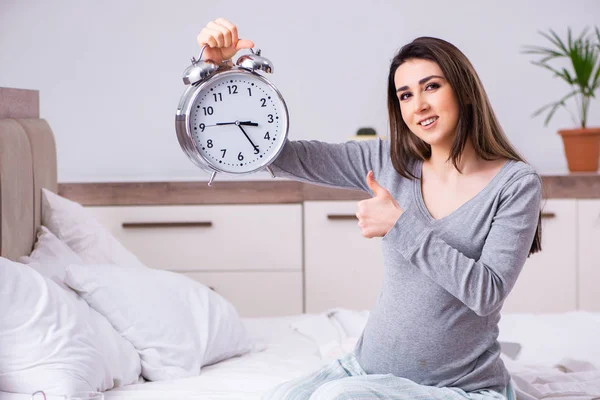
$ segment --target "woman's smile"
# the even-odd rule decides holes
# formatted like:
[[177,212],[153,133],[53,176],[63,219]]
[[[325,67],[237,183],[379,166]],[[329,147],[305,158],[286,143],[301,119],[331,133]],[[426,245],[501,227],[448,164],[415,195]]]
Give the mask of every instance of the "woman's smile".
[[431,117],[421,121],[417,124],[424,130],[427,130],[431,129],[437,125],[437,121],[439,120],[439,117],[435,116],[436,117]]

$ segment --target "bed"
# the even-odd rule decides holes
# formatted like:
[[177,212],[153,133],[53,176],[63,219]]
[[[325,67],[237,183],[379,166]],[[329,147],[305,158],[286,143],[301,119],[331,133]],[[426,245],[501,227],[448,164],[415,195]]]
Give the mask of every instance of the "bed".
[[[281,382],[309,372],[352,350],[368,316],[367,310],[332,309],[320,314],[303,314],[273,318],[244,318],[240,320],[247,335],[249,345],[246,351],[203,366],[197,375],[151,382],[142,378],[104,391],[105,399],[258,399],[265,390]],[[600,399],[600,313],[583,312],[543,315],[515,314],[503,315],[500,328],[503,358],[513,377],[519,399],[557,398]],[[48,123],[39,118],[38,92],[3,89],[0,98],[0,204],[1,233],[0,248],[2,259],[16,261],[31,255],[42,230],[44,191],[57,192],[57,163],[54,136]],[[29,399],[35,390],[17,391],[10,388],[27,386],[19,379],[7,385],[10,365],[0,365],[0,400]],[[29,342],[21,348],[34,353],[43,343]],[[0,333],[0,362],[7,359],[2,347],[7,336]],[[33,372],[43,364],[41,356],[39,364],[30,362],[26,369]],[[67,299],[81,305],[83,301],[72,296]],[[55,285],[57,290],[69,291],[67,287]],[[30,268],[16,263],[11,268]],[[64,398],[59,395],[50,395],[46,398]],[[35,298],[38,294],[32,291],[29,296]],[[44,277],[38,284],[47,284]],[[25,333],[35,330],[31,325]],[[113,242],[112,252],[116,254]]]

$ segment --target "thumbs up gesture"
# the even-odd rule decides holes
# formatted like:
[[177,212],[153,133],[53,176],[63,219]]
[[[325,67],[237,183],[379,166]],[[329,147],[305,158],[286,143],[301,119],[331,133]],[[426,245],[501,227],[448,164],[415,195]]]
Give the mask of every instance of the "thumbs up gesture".
[[359,221],[358,225],[361,230],[364,237],[369,238],[385,236],[394,225],[399,217],[404,211],[398,204],[389,192],[375,180],[373,172],[369,171],[367,175],[366,180],[368,186],[374,194],[374,197],[359,202],[356,215]]

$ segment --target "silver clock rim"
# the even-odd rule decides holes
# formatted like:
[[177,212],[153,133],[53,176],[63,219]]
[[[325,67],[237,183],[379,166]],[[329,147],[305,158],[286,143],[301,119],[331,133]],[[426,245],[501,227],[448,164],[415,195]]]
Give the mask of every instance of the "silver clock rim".
[[175,121],[177,137],[181,147],[190,160],[197,166],[207,172],[212,172],[209,166],[200,154],[193,139],[188,134],[186,128],[186,114],[181,112],[189,101],[190,97],[188,93],[197,89],[193,86],[187,87],[182,96],[176,114],[176,121]]
[[[279,90],[267,79],[256,72],[237,67],[234,67],[225,71],[216,73],[197,85],[188,87],[183,94],[178,107],[176,115],[176,130],[180,145],[184,151],[195,165],[208,172],[215,172],[234,175],[248,175],[264,169],[274,162],[282,151],[287,139],[289,128],[289,115],[287,105]],[[204,88],[212,82],[218,79],[232,75],[250,75],[270,87],[276,94],[283,106],[282,137],[278,142],[277,146],[270,157],[258,165],[254,169],[242,172],[233,172],[220,168],[215,165],[200,152],[193,138],[192,128],[190,122],[191,108],[197,98]]]

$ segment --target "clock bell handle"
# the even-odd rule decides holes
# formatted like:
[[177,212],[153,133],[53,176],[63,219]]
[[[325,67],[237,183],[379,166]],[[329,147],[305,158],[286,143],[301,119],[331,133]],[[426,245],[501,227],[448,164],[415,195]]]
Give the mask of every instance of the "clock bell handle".
[[[205,49],[210,46],[207,45],[209,44],[204,44],[201,49],[199,55],[197,59],[196,59],[192,57],[192,63],[194,64],[200,61],[202,61],[202,57]],[[223,59],[222,64],[226,64],[231,62],[231,60],[224,60]]]
[[[202,59],[202,58],[204,51],[208,46],[207,44],[204,44],[201,49],[197,61],[201,61]],[[192,59],[192,62],[194,62],[194,59]]]
[[[204,52],[207,47],[209,47],[208,44],[204,44],[201,49],[199,55],[197,59],[196,59],[193,57],[192,56],[191,62],[194,64],[199,63],[197,62],[203,61],[202,58]],[[223,63],[226,63],[230,61],[231,60],[223,60]]]

